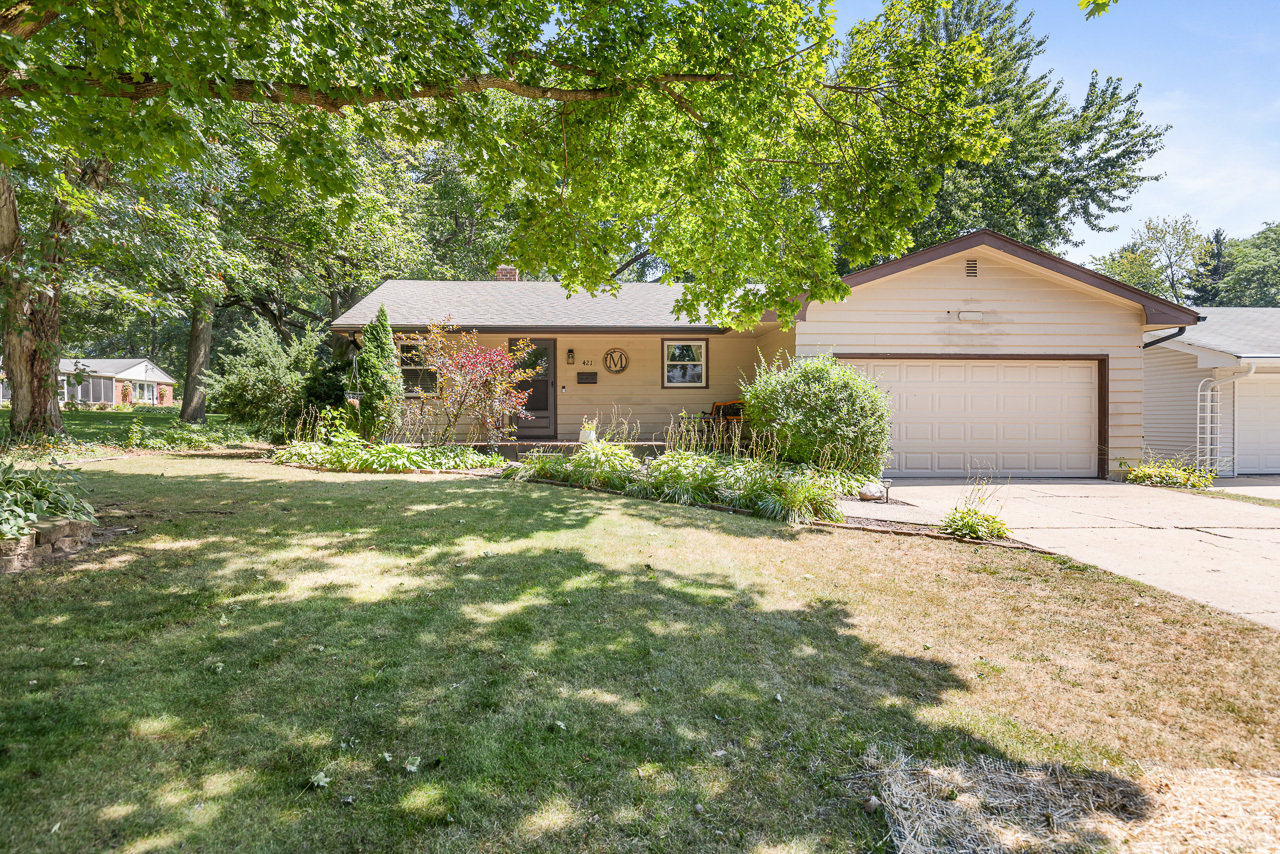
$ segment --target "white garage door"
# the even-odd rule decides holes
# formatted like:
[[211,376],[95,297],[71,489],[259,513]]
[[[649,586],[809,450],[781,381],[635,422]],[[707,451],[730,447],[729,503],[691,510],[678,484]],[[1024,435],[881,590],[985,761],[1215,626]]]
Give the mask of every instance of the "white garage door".
[[1237,443],[1236,472],[1242,474],[1280,473],[1280,377],[1242,379],[1235,384],[1237,428],[1236,433]]
[[892,459],[885,476],[914,477],[961,477],[986,473],[1017,477],[1096,477],[1099,452],[1097,363],[1092,361],[902,360],[848,360],[852,364],[875,378],[891,397],[895,415],[892,436]]

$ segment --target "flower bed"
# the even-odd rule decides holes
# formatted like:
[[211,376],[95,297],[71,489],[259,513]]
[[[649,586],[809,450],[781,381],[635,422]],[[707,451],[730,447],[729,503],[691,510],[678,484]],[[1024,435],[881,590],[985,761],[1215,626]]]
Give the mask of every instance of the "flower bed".
[[714,505],[745,511],[760,517],[794,522],[827,521],[841,522],[845,519],[838,502],[843,495],[853,494],[868,479],[842,471],[783,465],[757,459],[700,453],[673,449],[642,465],[626,447],[608,442],[591,442],[582,446],[570,456],[551,453],[532,453],[503,472],[503,476],[517,480],[537,480],[613,490],[627,495],[686,505]]
[[369,444],[359,440],[349,440],[334,443],[314,442],[295,442],[277,452],[272,460],[279,464],[295,464],[335,471],[393,473],[489,468],[504,465],[507,461],[499,455],[481,453],[470,447],[458,445],[417,447],[394,444]]

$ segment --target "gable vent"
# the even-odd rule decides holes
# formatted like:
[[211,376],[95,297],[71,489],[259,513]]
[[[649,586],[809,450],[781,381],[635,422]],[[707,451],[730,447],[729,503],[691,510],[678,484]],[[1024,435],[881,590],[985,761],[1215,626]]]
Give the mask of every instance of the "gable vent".
[[966,259],[965,264],[965,273],[966,277],[977,277],[978,273],[978,264],[977,259]]

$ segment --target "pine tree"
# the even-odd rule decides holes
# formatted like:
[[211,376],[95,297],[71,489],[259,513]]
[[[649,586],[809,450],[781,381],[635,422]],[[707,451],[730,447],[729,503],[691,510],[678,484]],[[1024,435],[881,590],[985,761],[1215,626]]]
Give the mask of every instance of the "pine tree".
[[366,326],[361,339],[357,365],[359,391],[363,392],[359,405],[359,425],[362,436],[369,440],[376,440],[395,433],[402,422],[405,404],[405,396],[397,351],[385,306],[381,306],[374,321]]
[[1223,229],[1217,227],[1209,238],[1209,247],[1206,255],[1199,265],[1191,280],[1192,292],[1190,296],[1192,305],[1200,307],[1220,305],[1223,297],[1221,284],[1231,268],[1227,250],[1228,239]]

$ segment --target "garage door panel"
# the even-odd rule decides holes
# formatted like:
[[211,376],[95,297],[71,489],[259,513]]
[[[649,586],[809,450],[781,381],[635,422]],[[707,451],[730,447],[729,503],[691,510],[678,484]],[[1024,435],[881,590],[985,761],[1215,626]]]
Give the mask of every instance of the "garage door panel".
[[1063,407],[1063,399],[1061,394],[1046,395],[1044,394],[1038,394],[1033,396],[1033,401],[1034,411],[1038,413],[1058,413],[1062,411]]
[[1066,411],[1074,413],[1082,413],[1095,414],[1097,402],[1096,394],[1084,394],[1082,395],[1071,395],[1066,398]]
[[934,365],[930,363],[916,363],[906,365],[901,369],[902,379],[907,382],[931,382],[935,380],[934,371]]
[[1095,467],[1097,463],[1097,454],[1095,450],[1094,452],[1069,453],[1064,455],[1064,464],[1067,471],[1073,472]]
[[962,423],[951,422],[937,424],[936,435],[937,440],[941,442],[964,442],[966,438],[966,425]]
[[1244,378],[1235,383],[1236,415],[1236,472],[1242,474],[1267,474],[1280,473],[1280,376]]
[[1022,422],[998,424],[1001,439],[1006,442],[1027,442],[1031,437],[1032,425]]
[[892,461],[885,473],[890,476],[962,476],[992,472],[1004,475],[1083,477],[1097,475],[1098,456],[1097,363],[1089,361],[1043,362],[1039,360],[886,360],[854,361],[855,366],[877,379],[889,394],[894,410]]
[[966,438],[971,442],[992,442],[998,438],[998,429],[999,425],[989,422],[980,422],[967,425],[967,429],[968,434]]
[[1094,365],[1070,365],[1065,368],[1066,373],[1065,382],[1089,386],[1093,386],[1096,369]]
[[1001,405],[1004,412],[1008,413],[1015,412],[1026,413],[1031,411],[1031,399],[1029,395],[1023,394],[1001,394]]
[[935,425],[930,422],[906,422],[901,425],[902,429],[902,439],[909,441],[932,441],[934,438],[934,431]]
[[1014,473],[1029,473],[1031,469],[1030,455],[1026,453],[1006,453],[1001,455],[1000,460],[1000,469],[1005,472]]

